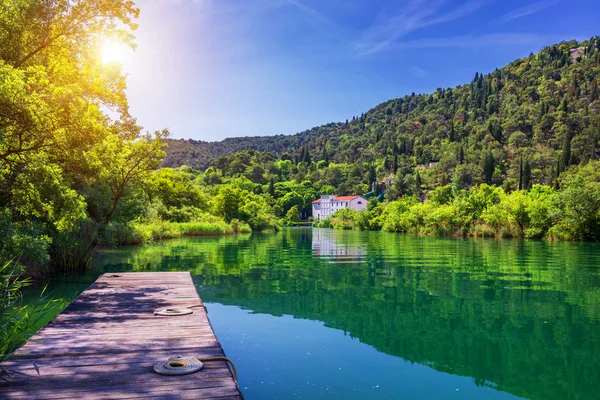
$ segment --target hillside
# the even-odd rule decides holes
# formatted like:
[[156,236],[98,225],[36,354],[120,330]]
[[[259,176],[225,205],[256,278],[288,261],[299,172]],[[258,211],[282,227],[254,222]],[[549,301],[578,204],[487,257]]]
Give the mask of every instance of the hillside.
[[166,167],[175,167],[186,165],[202,170],[206,169],[211,162],[222,156],[226,156],[240,151],[251,150],[266,152],[280,155],[288,152],[292,153],[306,143],[317,137],[337,130],[342,124],[331,123],[292,135],[261,136],[228,138],[217,142],[209,142],[190,139],[167,139],[168,149],[162,165]]
[[415,167],[421,166],[431,187],[446,184],[458,172],[466,185],[484,182],[503,185],[508,189],[516,188],[525,175],[529,184],[537,183],[553,185],[558,173],[573,164],[579,164],[598,157],[598,141],[600,134],[599,100],[597,76],[600,71],[599,60],[600,39],[596,37],[584,42],[570,41],[551,46],[487,74],[476,73],[471,82],[455,88],[439,89],[430,94],[412,94],[386,102],[347,122],[328,124],[289,136],[231,138],[220,142],[205,142],[189,140],[170,140],[163,166],[173,167],[187,165],[203,170],[218,158],[244,150],[255,150],[271,153],[275,156],[300,161],[323,161],[359,165],[362,174],[375,172],[378,179],[396,175],[412,175]]

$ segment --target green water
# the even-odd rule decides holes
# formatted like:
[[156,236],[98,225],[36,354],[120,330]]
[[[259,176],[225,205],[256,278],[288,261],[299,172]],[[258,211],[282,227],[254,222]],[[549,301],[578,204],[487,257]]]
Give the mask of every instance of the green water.
[[211,322],[226,354],[236,362],[241,390],[247,399],[392,398],[443,398],[478,399],[485,398],[580,399],[600,398],[600,245],[508,240],[483,240],[423,237],[383,233],[294,228],[275,234],[256,234],[245,237],[182,239],[146,246],[101,252],[92,276],[66,279],[51,286],[58,296],[70,300],[100,273],[110,271],[190,271],[202,299],[207,303]]

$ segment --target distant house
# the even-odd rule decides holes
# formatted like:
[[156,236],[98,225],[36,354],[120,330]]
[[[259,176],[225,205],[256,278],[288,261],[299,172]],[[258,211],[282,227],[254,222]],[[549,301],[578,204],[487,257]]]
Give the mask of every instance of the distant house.
[[350,208],[357,211],[364,210],[368,204],[368,200],[361,196],[346,196],[324,195],[320,198],[312,202],[312,215],[315,220],[319,220],[332,215],[337,211],[341,209]]

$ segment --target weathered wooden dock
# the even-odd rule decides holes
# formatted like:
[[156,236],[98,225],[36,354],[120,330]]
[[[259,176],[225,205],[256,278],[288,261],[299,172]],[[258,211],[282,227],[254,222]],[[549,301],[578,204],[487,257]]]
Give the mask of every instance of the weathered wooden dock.
[[[155,273],[123,273],[103,275],[52,321],[35,335],[0,366],[0,399],[97,399],[150,398],[173,399],[241,399],[241,394],[226,361],[206,362],[203,369],[193,374],[181,376],[161,376],[152,371],[154,365],[173,356],[190,356],[201,358],[224,356],[223,351],[211,327],[189,273],[185,272],[159,272]],[[164,308],[196,306],[192,314],[180,316],[156,316],[153,311]]]

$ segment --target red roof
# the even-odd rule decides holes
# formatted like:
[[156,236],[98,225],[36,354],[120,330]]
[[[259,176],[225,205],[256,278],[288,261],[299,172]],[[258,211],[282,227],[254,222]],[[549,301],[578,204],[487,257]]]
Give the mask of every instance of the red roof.
[[[362,196],[355,195],[353,196],[337,196],[331,201],[351,201],[357,198],[359,198]],[[323,200],[322,199],[318,199],[312,202],[313,203],[319,203]]]
[[335,199],[335,201],[350,201],[354,199],[361,197],[356,195],[354,196],[337,196]]

